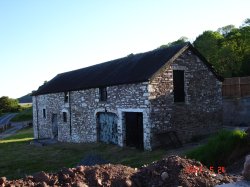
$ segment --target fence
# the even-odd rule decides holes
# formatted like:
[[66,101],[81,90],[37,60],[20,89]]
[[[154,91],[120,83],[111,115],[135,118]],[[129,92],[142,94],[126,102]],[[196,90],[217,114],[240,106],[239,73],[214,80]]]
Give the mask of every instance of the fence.
[[250,76],[248,77],[243,77],[225,78],[225,80],[223,81],[222,88],[222,93],[223,97],[241,97],[250,96]]

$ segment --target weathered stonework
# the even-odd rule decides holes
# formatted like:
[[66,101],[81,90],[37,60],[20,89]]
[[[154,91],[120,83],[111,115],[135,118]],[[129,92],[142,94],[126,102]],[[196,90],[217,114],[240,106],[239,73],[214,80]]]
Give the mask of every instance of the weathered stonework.
[[[175,56],[148,81],[139,83],[111,86],[107,87],[107,101],[99,101],[99,88],[94,88],[69,92],[69,100],[65,104],[64,97],[64,93],[55,93],[43,95],[33,96],[33,114],[34,134],[35,138],[54,138],[52,130],[52,116],[57,115],[58,135],[58,140],[65,142],[94,142],[98,141],[100,125],[97,119],[98,114],[103,113],[110,113],[116,119],[111,123],[117,123],[112,127],[116,128],[115,133],[115,141],[120,146],[126,146],[126,135],[125,112],[139,112],[143,114],[143,139],[144,149],[149,150],[158,145],[157,139],[157,135],[164,132],[173,131],[177,132],[179,139],[183,142],[189,141],[193,136],[207,134],[215,131],[221,126],[222,118],[221,119],[222,109],[221,83],[203,62],[191,50],[187,50]],[[173,70],[184,70],[184,77],[185,103],[174,103],[173,84]],[[63,121],[65,111],[67,120]],[[45,118],[43,109],[45,109]]]
[[[150,114],[150,120],[154,137],[157,139],[157,134],[169,131],[176,131],[180,140],[183,142],[189,141],[194,136],[202,135],[211,133],[219,129],[222,124],[222,106],[221,83],[200,59],[190,51],[185,51],[176,59],[174,59],[151,80],[149,84],[149,98],[151,111]],[[173,84],[173,70],[184,70],[184,78],[185,102],[181,103],[174,103]]]
[[[52,125],[51,121],[53,113],[58,115],[58,129],[60,129],[58,133],[58,141],[77,142],[97,142],[97,121],[96,116],[98,112],[110,112],[116,114],[118,117],[118,124],[117,128],[118,136],[118,145],[124,146],[126,140],[124,135],[125,129],[124,125],[123,112],[143,112],[144,138],[144,149],[151,150],[150,141],[150,126],[148,117],[149,115],[149,106],[147,90],[148,84],[145,82],[142,83],[112,86],[107,88],[108,97],[106,102],[99,101],[99,89],[95,88],[86,90],[76,91],[71,91],[69,95],[69,103],[64,104],[64,93],[59,93],[35,96],[33,97],[34,115],[34,124],[35,138],[53,138],[52,131]],[[67,112],[69,119],[65,124],[62,114],[63,112]],[[43,109],[46,109],[47,114],[46,119],[43,118]],[[36,106],[39,106],[38,112]],[[39,136],[37,135],[39,130]],[[38,119],[37,116],[37,111],[38,113]]]

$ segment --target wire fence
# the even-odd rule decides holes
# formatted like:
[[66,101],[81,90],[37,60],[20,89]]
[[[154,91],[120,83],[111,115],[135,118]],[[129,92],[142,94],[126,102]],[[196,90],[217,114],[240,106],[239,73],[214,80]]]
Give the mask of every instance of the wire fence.
[[222,85],[222,93],[223,97],[230,97],[228,98],[235,97],[241,97],[250,96],[250,76],[248,77],[241,77],[225,78]]

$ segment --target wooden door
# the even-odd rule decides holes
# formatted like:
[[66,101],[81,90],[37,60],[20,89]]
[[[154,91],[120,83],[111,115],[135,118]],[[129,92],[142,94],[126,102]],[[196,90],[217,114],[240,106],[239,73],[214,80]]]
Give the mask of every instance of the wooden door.
[[57,114],[52,114],[52,130],[53,138],[56,139],[58,138],[58,127]]
[[128,146],[135,147],[141,149],[143,149],[143,114],[140,112],[125,112],[125,117],[126,135],[126,145]]
[[98,136],[99,141],[103,142],[108,143],[118,144],[117,125],[117,116],[113,113],[105,112],[101,112],[97,114],[98,133],[99,138]]

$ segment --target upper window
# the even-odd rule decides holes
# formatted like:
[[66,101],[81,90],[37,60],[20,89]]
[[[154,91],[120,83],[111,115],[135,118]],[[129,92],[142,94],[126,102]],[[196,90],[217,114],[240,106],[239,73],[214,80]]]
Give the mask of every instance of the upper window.
[[47,110],[43,109],[43,118],[46,118],[46,111]]
[[174,93],[174,102],[185,102],[185,98],[184,85],[184,71],[182,70],[173,70],[173,77]]
[[64,92],[64,101],[66,104],[69,100],[69,92]]
[[101,87],[103,88],[99,88],[99,97],[100,101],[107,101],[107,88],[105,87]]
[[65,112],[63,112],[63,122],[67,122],[67,113]]

